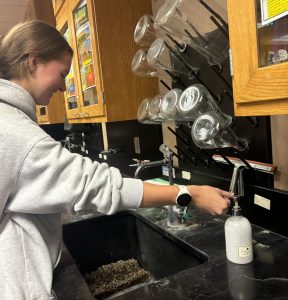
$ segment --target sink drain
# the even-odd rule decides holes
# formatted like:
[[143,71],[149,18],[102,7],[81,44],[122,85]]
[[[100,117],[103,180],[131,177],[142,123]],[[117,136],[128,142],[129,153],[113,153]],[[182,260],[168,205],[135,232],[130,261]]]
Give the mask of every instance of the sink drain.
[[85,274],[84,277],[94,297],[98,298],[102,298],[110,295],[132,286],[136,284],[142,283],[149,280],[150,276],[149,272],[140,267],[139,263],[134,259],[129,259],[127,260],[120,260],[116,262],[101,266],[97,270],[90,273]]

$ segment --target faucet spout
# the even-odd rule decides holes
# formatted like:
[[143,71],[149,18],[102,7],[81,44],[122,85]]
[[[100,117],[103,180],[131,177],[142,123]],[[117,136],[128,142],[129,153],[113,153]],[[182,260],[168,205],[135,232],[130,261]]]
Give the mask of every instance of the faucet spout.
[[244,196],[243,179],[242,170],[243,172],[244,166],[240,165],[236,165],[238,166],[235,166],[233,172],[229,189],[229,191],[234,193],[235,195],[236,193],[240,196]]
[[139,175],[141,171],[148,168],[160,166],[167,165],[167,161],[165,158],[162,160],[150,162],[145,162],[139,163],[135,172],[134,177],[135,178],[139,178]]
[[245,167],[241,165],[237,165],[239,166],[235,166],[233,172],[229,190],[230,191],[234,193],[233,201],[234,203],[232,210],[233,215],[240,215],[241,211],[241,209],[239,205],[238,204],[238,200],[242,197],[244,196],[244,187],[243,174],[242,174]]
[[[164,157],[164,159],[156,161],[149,162],[145,161],[139,162],[136,164],[137,168],[134,174],[134,178],[139,178],[139,174],[140,174],[142,170],[153,167],[162,166],[167,166],[168,168],[169,184],[173,186],[173,153],[166,145],[162,144],[159,149],[162,153]],[[164,208],[168,210],[167,222],[169,226],[182,226],[186,218],[187,214],[186,212],[187,208],[181,208],[175,205],[171,206],[165,206]],[[134,166],[136,165],[132,165],[130,166]]]

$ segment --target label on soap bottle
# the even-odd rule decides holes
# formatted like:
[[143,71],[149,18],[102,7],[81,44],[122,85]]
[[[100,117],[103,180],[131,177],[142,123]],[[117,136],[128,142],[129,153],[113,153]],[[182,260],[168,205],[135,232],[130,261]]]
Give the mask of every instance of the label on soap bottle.
[[238,257],[244,258],[242,257],[248,257],[252,255],[252,247],[250,246],[239,246],[238,249]]

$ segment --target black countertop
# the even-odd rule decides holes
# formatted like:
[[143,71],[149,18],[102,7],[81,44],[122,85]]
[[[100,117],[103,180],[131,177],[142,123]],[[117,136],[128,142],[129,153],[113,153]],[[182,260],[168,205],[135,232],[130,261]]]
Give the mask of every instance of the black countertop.
[[[120,300],[157,299],[234,299],[244,300],[251,299],[288,299],[288,238],[252,224],[253,236],[254,261],[249,264],[239,265],[227,261],[225,250],[224,223],[228,215],[217,217],[211,216],[193,208],[189,209],[189,226],[179,229],[166,227],[166,213],[154,208],[155,209],[138,209],[130,212],[143,218],[156,228],[160,227],[170,234],[205,253],[209,257],[206,262],[136,289],[115,298]],[[64,247],[61,261],[54,274],[54,288],[59,300],[79,300],[94,299],[88,289],[67,249]],[[100,214],[84,214],[77,216],[64,216],[64,223],[76,221],[87,218],[97,218]]]

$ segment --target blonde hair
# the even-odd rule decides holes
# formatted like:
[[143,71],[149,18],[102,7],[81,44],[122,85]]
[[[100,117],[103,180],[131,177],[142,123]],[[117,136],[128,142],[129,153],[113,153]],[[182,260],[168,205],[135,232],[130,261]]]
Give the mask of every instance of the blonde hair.
[[55,59],[60,60],[62,56],[66,53],[73,55],[73,51],[66,40],[57,29],[44,22],[38,20],[28,21],[29,22],[20,23],[11,28],[9,32],[0,39],[0,78],[9,80],[14,79],[19,79],[27,76],[29,73],[28,59],[29,55],[33,55],[43,62],[48,62]]

